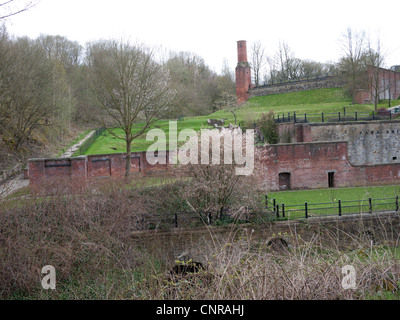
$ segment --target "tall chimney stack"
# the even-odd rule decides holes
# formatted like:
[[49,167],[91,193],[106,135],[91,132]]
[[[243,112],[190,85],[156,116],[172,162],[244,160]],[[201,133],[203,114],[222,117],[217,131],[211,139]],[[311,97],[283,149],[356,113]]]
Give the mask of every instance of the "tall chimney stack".
[[247,50],[246,41],[242,40],[237,42],[238,58],[238,63],[236,69],[236,86],[237,102],[240,103],[246,102],[249,98],[249,91],[251,88],[251,71],[250,66],[247,60]]

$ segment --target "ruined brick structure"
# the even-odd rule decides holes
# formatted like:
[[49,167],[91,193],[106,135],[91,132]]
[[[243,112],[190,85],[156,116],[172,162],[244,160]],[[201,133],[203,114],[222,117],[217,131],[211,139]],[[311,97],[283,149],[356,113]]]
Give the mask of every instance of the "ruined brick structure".
[[[308,189],[335,187],[343,187],[398,184],[400,180],[400,121],[396,120],[381,121],[302,124],[286,123],[280,125],[280,130],[289,132],[292,143],[259,147],[260,155],[255,161],[255,166],[261,166],[265,168],[264,175],[266,190]],[[73,158],[49,159],[32,159],[29,163],[29,173],[31,186],[36,187],[43,185],[48,181],[62,178],[74,181],[84,182],[101,178],[120,178],[124,176],[125,170],[125,154],[92,155]],[[146,158],[146,152],[132,153],[132,175],[164,174],[171,171],[172,167],[167,164],[161,164],[151,165]]]
[[322,188],[398,184],[400,180],[400,122],[396,120],[384,121],[327,123],[299,124],[290,123],[280,125],[280,132],[285,131],[291,135],[292,144],[281,144],[263,147],[260,161],[266,168],[266,182],[269,189],[274,190],[299,189],[309,189]]
[[386,99],[389,100],[397,100],[400,96],[400,74],[394,66],[391,70],[387,69],[373,67],[369,67],[367,72],[368,74],[368,88],[364,89],[358,91],[355,100],[355,102],[359,104],[370,103],[374,103],[375,97],[376,95],[378,97],[378,101]]
[[242,103],[248,100],[250,96],[250,89],[252,88],[251,79],[251,69],[249,64],[247,60],[247,52],[246,41],[237,41],[238,55],[238,63],[236,69],[236,89],[237,99],[238,103]]
[[[115,154],[91,155],[72,158],[38,159],[29,159],[29,174],[30,184],[33,188],[41,186],[52,180],[62,179],[74,182],[84,183],[90,179],[113,178],[120,178],[125,175],[126,153],[119,153]],[[153,165],[149,163],[146,157],[146,152],[133,152],[131,158],[131,175],[137,175],[162,174],[168,172],[168,166],[165,164],[159,164]]]
[[310,189],[334,187],[346,187],[397,184],[400,180],[400,163],[391,164],[369,165],[354,165],[348,159],[348,142],[313,142],[309,143],[282,144],[269,146],[262,149],[262,154],[259,160],[264,165],[266,172],[265,179],[268,190],[283,190]]
[[[255,87],[251,82],[251,69],[247,59],[247,52],[246,41],[242,40],[237,42],[238,62],[236,69],[236,87],[237,101],[240,103],[246,102],[249,98],[274,94],[294,92],[317,89],[343,87],[344,83],[340,76],[329,76],[312,79],[295,81],[286,83],[267,85]],[[366,88],[358,90],[355,100],[357,104],[373,103],[376,94],[379,100],[388,99],[395,100],[400,97],[400,66],[394,66],[390,69],[372,67],[368,67],[367,74]]]

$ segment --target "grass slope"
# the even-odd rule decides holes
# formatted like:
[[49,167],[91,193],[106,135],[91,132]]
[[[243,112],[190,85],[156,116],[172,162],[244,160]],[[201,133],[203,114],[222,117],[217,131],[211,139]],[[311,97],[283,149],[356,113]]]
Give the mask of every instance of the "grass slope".
[[[351,100],[343,88],[331,88],[329,89],[321,89],[257,97],[251,99],[236,112],[238,122],[250,123],[261,116],[262,113],[266,113],[272,110],[277,114],[285,114],[295,111],[298,113],[320,113],[341,112],[345,106],[348,113],[356,111],[361,112],[370,112],[375,108],[371,105],[351,105]],[[227,123],[234,123],[234,115],[228,110],[221,110],[207,116],[187,117],[178,122],[178,132],[184,129],[192,129],[197,131],[203,128],[210,128],[207,124],[207,119],[225,119]],[[111,135],[106,135],[98,138],[86,152],[86,154],[96,154],[119,153],[125,152],[125,142],[116,138]],[[134,151],[144,151],[155,142],[150,141],[146,141],[146,134],[134,140],[132,147]],[[156,123],[155,128],[159,128],[165,132],[168,140],[169,134],[169,121],[163,120]],[[122,130],[114,128],[114,132],[123,136]]]
[[310,203],[323,203],[336,202],[339,200],[345,201],[360,200],[366,200],[370,197],[374,199],[392,198],[400,194],[400,186],[378,186],[376,187],[367,187],[345,188],[324,189],[312,190],[289,191],[273,192],[268,195],[271,200],[275,198],[279,203],[283,203],[286,205],[304,205],[305,202]]

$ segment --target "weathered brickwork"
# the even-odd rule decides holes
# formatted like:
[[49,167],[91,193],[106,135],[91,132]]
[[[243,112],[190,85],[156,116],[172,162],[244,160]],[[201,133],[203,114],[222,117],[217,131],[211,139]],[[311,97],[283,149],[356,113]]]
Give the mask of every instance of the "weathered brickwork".
[[[334,187],[346,187],[376,185],[386,185],[399,183],[400,179],[400,163],[392,164],[368,165],[354,165],[350,163],[347,156],[348,152],[348,143],[344,141],[342,142],[317,142],[271,145],[272,146],[260,148],[261,156],[258,160],[265,169],[265,180],[267,189],[271,190],[304,189],[310,189]],[[330,172],[333,180],[332,185],[329,184],[329,174]]]
[[[34,187],[39,186],[53,180],[61,179],[66,180],[70,180],[74,182],[85,183],[88,179],[105,178],[120,178],[125,175],[126,157],[126,153],[120,153],[116,154],[92,155],[73,158],[41,159],[33,159],[29,160],[29,171],[30,185]],[[154,173],[164,173],[168,171],[168,164],[157,164],[153,165],[148,162],[146,156],[146,152],[137,152],[132,154],[131,159],[131,175],[146,175]]]
[[368,75],[368,88],[363,89],[358,91],[357,96],[356,94],[355,102],[360,104],[369,103],[374,103],[375,94],[377,96],[379,101],[386,99],[397,100],[400,96],[400,73],[396,71],[388,69],[369,67],[367,71]]
[[251,69],[249,64],[247,60],[247,54],[246,41],[237,41],[238,53],[238,63],[236,69],[236,88],[237,100],[239,103],[243,103],[249,99],[249,92],[252,86],[251,81]]

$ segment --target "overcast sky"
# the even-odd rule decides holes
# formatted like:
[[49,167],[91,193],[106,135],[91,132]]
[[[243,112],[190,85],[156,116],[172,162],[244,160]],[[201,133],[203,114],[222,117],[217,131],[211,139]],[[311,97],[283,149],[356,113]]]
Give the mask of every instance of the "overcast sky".
[[9,19],[6,24],[9,32],[16,36],[26,35],[34,39],[41,34],[62,35],[83,45],[89,41],[112,38],[129,38],[153,45],[160,45],[167,50],[192,52],[202,57],[209,66],[217,72],[221,71],[224,58],[232,69],[236,66],[237,60],[236,41],[246,40],[249,47],[253,41],[261,40],[269,56],[276,52],[280,40],[285,41],[298,58],[315,60],[320,62],[337,61],[341,55],[340,42],[341,35],[349,26],[355,30],[362,29],[375,37],[379,34],[385,50],[388,54],[386,61],[388,67],[400,63],[399,22],[400,0],[337,0],[333,1],[311,0],[283,0],[277,1],[263,0],[203,0],[199,1],[183,0],[41,0],[37,6],[29,11]]

